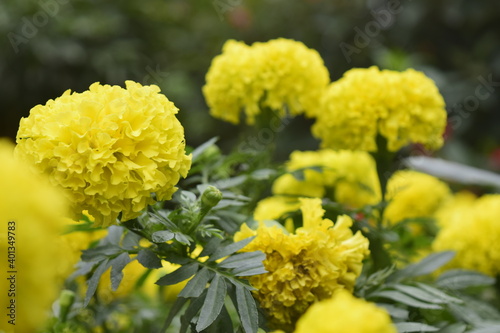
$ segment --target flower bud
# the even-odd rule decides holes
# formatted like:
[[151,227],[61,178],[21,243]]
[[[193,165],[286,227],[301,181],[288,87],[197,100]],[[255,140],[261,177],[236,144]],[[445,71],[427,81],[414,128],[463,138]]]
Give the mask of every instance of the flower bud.
[[208,186],[203,193],[201,197],[202,212],[204,210],[208,210],[216,206],[222,198],[223,196],[220,190],[213,186]]

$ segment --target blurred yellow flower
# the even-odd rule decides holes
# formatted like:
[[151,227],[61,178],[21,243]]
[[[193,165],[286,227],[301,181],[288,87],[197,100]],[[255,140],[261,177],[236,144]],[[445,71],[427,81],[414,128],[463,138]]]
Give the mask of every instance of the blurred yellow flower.
[[295,333],[397,333],[396,327],[392,323],[389,314],[383,309],[378,307],[374,304],[355,297],[347,291],[343,290],[339,290],[332,298],[313,304],[302,317],[298,320]]
[[155,201],[151,196],[154,192],[158,200],[170,199],[181,176],[186,176],[191,164],[191,157],[185,155],[184,129],[175,116],[178,110],[160,91],[156,85],[146,86],[126,80],[126,89],[116,86],[92,84],[89,90],[82,93],[72,93],[68,90],[60,97],[31,109],[30,116],[22,119],[17,136],[16,154],[36,167],[38,171],[49,175],[52,182],[64,188],[71,200],[75,217],[79,218],[83,210],[87,210],[95,219],[95,226],[107,226],[114,223],[120,214],[122,222],[137,217],[142,209]]
[[0,300],[0,306],[3,314],[0,323],[0,330],[7,333],[16,332],[34,332],[42,327],[50,312],[51,306],[56,299],[63,281],[60,275],[60,263],[66,261],[66,254],[58,248],[58,239],[64,225],[64,215],[67,211],[64,195],[51,187],[47,181],[39,176],[31,173],[29,167],[16,160],[13,155],[14,145],[6,140],[0,140],[0,252],[3,256],[0,262],[0,289],[2,293]]
[[245,111],[247,123],[252,125],[262,108],[268,108],[278,113],[281,118],[286,114],[286,110],[292,115],[304,113],[310,117],[317,112],[318,102],[322,93],[329,81],[329,74],[320,56],[315,50],[309,49],[301,42],[281,38],[262,43],[256,42],[251,46],[232,40],[227,41],[224,45],[222,54],[215,57],[206,76],[206,84],[202,89],[212,116],[235,124],[239,123],[241,110]]
[[406,219],[424,217],[432,217],[442,203],[451,197],[451,192],[447,184],[430,175],[410,170],[402,170],[394,173],[388,181],[387,186],[387,190],[385,198],[389,203],[384,212],[384,219],[385,223],[394,224]]
[[245,223],[239,232],[234,236],[235,241],[256,235],[255,239],[242,250],[251,251],[259,250],[267,254],[263,264],[269,273],[249,277],[250,283],[257,289],[254,294],[260,305],[266,312],[270,320],[271,326],[279,329],[290,330],[298,319],[312,303],[330,297],[337,289],[345,289],[352,291],[355,281],[362,269],[362,260],[369,254],[368,241],[359,231],[354,236],[351,230],[352,220],[347,216],[340,216],[335,224],[330,219],[322,219],[324,212],[321,206],[321,200],[317,198],[311,199],[302,198],[300,202],[303,216],[303,227],[297,229],[295,234],[288,234],[281,228],[277,226],[268,227],[262,222],[254,232]]
[[[290,155],[290,159],[286,164],[287,173],[277,178],[273,184],[272,191],[275,196],[259,201],[253,217],[258,221],[269,219],[276,219],[285,213],[298,209],[298,197],[326,197],[350,207],[360,208],[365,205],[378,203],[381,199],[381,191],[375,161],[367,152],[342,150],[338,151],[324,149],[317,151],[295,151]],[[291,174],[300,170],[303,174],[303,179],[299,180]]]
[[496,194],[491,195],[486,195],[474,201],[469,198],[462,198],[457,200],[460,204],[457,208],[457,212],[445,215],[441,215],[441,219],[446,216],[446,220],[441,222],[442,229],[438,233],[432,245],[433,251],[456,250],[456,256],[445,268],[459,268],[476,270],[494,277],[500,274],[500,199],[500,195]]
[[439,149],[443,143],[442,135],[446,124],[446,113],[444,101],[433,81],[420,72],[411,69],[401,72],[386,70],[380,71],[376,66],[368,68],[357,68],[349,70],[340,80],[331,83],[323,97],[320,108],[316,114],[317,120],[312,129],[313,135],[322,140],[321,146],[325,148],[376,151],[377,147],[376,141],[377,135],[381,135],[387,139],[387,150],[395,151],[410,143],[420,143],[431,149]]

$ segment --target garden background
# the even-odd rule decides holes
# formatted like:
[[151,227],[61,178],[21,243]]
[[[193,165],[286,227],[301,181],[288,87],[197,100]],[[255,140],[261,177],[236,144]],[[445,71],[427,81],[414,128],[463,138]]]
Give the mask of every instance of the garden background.
[[[324,60],[333,82],[350,68],[377,65],[381,68],[401,70],[411,67],[423,71],[436,82],[446,102],[449,119],[446,145],[436,154],[444,158],[495,171],[500,171],[500,133],[497,129],[500,122],[500,94],[500,2],[493,0],[472,1],[460,0],[416,1],[406,0],[373,1],[269,0],[216,0],[206,1],[162,0],[109,2],[74,0],[4,0],[0,4],[0,65],[0,120],[0,134],[14,139],[20,118],[27,116],[32,107],[59,96],[68,89],[82,93],[93,82],[122,85],[127,78],[145,84],[156,84],[180,109],[179,118],[185,128],[187,145],[196,146],[214,136],[219,136],[221,148],[230,149],[242,128],[210,117],[201,91],[207,71],[214,56],[221,53],[221,47],[228,38],[250,43],[282,37],[295,39],[318,51]],[[279,135],[277,160],[286,160],[292,150],[316,149],[319,145],[309,134],[310,120],[296,116]]]

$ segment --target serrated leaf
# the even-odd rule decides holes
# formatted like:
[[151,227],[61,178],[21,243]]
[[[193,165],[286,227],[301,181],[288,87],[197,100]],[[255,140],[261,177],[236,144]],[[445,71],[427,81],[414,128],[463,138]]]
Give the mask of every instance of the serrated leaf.
[[369,297],[383,298],[388,299],[413,307],[425,309],[439,309],[443,308],[440,305],[428,303],[420,301],[401,292],[393,290],[387,290],[374,293]]
[[392,274],[388,279],[390,281],[396,282],[406,278],[410,278],[430,274],[450,261],[455,255],[455,251],[444,251],[442,252],[434,253],[428,256],[420,261]]
[[81,259],[84,261],[101,261],[119,253],[123,251],[119,246],[112,244],[105,244],[107,245],[102,245],[89,249],[82,251]]
[[177,314],[183,307],[184,305],[188,300],[187,298],[182,298],[178,297],[170,309],[169,314],[165,321],[163,326],[161,332],[166,332],[167,329],[170,325]]
[[123,272],[122,272],[125,266],[130,262],[131,262],[130,256],[125,251],[118,256],[110,260],[111,270],[110,276],[112,289],[114,292],[117,289],[123,277]]
[[123,248],[128,250],[132,250],[138,246],[141,239],[141,236],[133,232],[130,231],[126,233],[122,241],[122,246]]
[[193,163],[197,162],[198,158],[209,148],[212,146],[218,141],[218,137],[213,137],[200,145],[192,151],[192,161]]
[[84,302],[84,307],[86,307],[89,303],[96,290],[101,277],[104,272],[110,267],[110,263],[108,259],[105,259],[99,264],[91,278],[87,281],[88,285],[86,295]]
[[234,332],[234,330],[232,320],[230,315],[225,306],[223,306],[219,315],[216,319],[209,327],[202,331],[204,333],[213,333],[230,332]]
[[155,243],[163,243],[168,241],[174,238],[174,233],[168,230],[159,230],[161,231],[157,231],[152,234],[152,241]]
[[458,304],[463,304],[464,302],[463,300],[449,295],[442,291],[426,284],[420,283],[416,283],[417,286],[422,289],[426,291],[440,299],[445,303],[450,303],[450,302]]
[[103,239],[103,244],[113,244],[118,246],[120,241],[123,234],[124,228],[120,226],[113,225],[109,227],[108,228],[108,232],[107,236]]
[[453,315],[458,319],[461,321],[471,324],[478,324],[482,322],[483,320],[480,316],[480,315],[473,311],[471,311],[471,309],[464,306],[459,305],[451,303],[448,307]]
[[267,256],[261,251],[251,251],[253,252],[248,252],[235,254],[229,257],[217,265],[220,267],[225,268],[235,268],[254,267],[256,264],[262,266],[262,262]]
[[219,275],[216,275],[212,281],[208,289],[206,298],[204,303],[201,309],[196,328],[198,332],[203,330],[213,323],[219,314],[221,310],[224,305],[224,301],[227,291],[226,285],[223,278]]
[[404,320],[408,319],[409,313],[409,311],[405,309],[400,308],[392,304],[381,303],[377,303],[377,306],[385,309],[389,313],[391,317],[398,319]]
[[199,263],[193,262],[186,265],[182,266],[173,272],[165,275],[156,282],[156,284],[161,285],[172,285],[183,281],[189,278],[195,274],[199,267]]
[[155,253],[148,249],[141,249],[138,253],[137,258],[138,262],[143,266],[146,268],[153,269],[161,268],[162,266],[161,260],[159,259]]
[[445,327],[440,329],[439,333],[464,333],[467,329],[467,325],[462,323],[456,323]]
[[480,327],[475,328],[467,333],[496,333],[500,332],[500,323],[496,323],[494,324],[481,324]]
[[210,256],[211,255],[219,248],[221,243],[222,243],[222,240],[217,238],[212,238],[204,247],[202,251],[199,255],[198,257]]
[[232,243],[228,245],[218,248],[210,257],[208,261],[215,261],[222,258],[230,255],[240,250],[250,243],[255,237],[256,236],[253,236],[242,240],[238,242]]
[[439,276],[436,282],[436,285],[442,288],[454,290],[458,290],[468,288],[470,287],[487,286],[493,285],[495,283],[495,279],[493,278],[475,271],[467,270],[456,269],[454,270],[450,270],[445,272]]
[[257,332],[258,328],[258,312],[256,304],[251,292],[246,289],[240,285],[233,283],[235,287],[237,304],[236,304],[241,323],[243,328],[246,333],[253,333]]
[[210,271],[205,267],[196,273],[196,275],[190,280],[189,280],[185,287],[181,291],[178,295],[180,297],[187,297],[185,298],[191,297],[195,298],[200,296],[206,288],[207,284],[210,280],[213,277],[214,273]]
[[435,332],[439,330],[439,328],[425,324],[413,322],[406,322],[402,323],[395,323],[395,325],[399,333],[427,332]]
[[96,262],[89,262],[81,261],[77,263],[77,270],[70,275],[69,280],[73,280],[75,278],[79,276],[85,275],[92,271],[92,269],[96,266]]
[[414,298],[425,302],[432,303],[441,303],[439,304],[447,303],[446,301],[442,299],[435,296],[435,295],[428,292],[418,287],[397,284],[393,286],[393,288],[406,294]]
[[186,310],[183,314],[180,319],[181,323],[181,325],[179,333],[185,333],[189,327],[189,324],[193,322],[193,318],[198,314],[201,308],[204,303],[207,293],[207,292],[206,288],[203,293],[198,297],[194,299],[192,299],[189,305]]

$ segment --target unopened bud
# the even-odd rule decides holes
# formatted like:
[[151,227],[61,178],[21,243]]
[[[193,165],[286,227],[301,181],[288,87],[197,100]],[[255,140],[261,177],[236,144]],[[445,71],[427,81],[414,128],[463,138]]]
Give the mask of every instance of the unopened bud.
[[202,210],[208,210],[216,206],[222,198],[223,196],[221,191],[215,187],[213,186],[208,186],[203,193],[201,198]]

